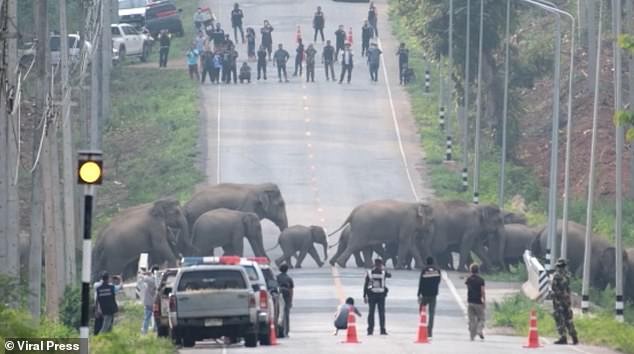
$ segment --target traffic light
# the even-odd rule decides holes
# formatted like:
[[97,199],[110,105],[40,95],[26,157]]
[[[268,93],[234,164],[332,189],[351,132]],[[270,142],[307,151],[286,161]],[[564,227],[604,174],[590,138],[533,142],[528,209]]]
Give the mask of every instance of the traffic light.
[[101,185],[103,177],[103,166],[102,153],[99,151],[79,151],[78,165],[77,169],[78,181],[79,184],[90,185]]

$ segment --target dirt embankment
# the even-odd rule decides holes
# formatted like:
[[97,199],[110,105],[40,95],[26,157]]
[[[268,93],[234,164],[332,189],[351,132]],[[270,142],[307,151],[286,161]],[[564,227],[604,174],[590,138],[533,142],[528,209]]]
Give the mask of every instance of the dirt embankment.
[[[552,77],[536,81],[535,88],[523,92],[525,115],[519,122],[521,134],[515,153],[516,157],[526,166],[533,166],[536,175],[544,186],[548,186],[550,155],[550,145],[552,117]],[[589,76],[587,55],[585,51],[579,50],[575,59],[577,63],[574,72],[572,122],[573,126],[571,143],[570,178],[571,194],[575,197],[586,198],[591,150],[593,104],[593,93],[589,85],[594,80]],[[596,196],[611,196],[615,195],[616,159],[615,143],[616,139],[615,128],[613,123],[614,105],[613,64],[612,48],[605,42],[602,53],[600,82],[596,158]],[[568,67],[562,67],[559,138],[558,181],[558,195],[563,195],[566,134],[567,125]],[[631,145],[626,144],[624,171],[624,182],[629,180],[629,165],[632,161]]]

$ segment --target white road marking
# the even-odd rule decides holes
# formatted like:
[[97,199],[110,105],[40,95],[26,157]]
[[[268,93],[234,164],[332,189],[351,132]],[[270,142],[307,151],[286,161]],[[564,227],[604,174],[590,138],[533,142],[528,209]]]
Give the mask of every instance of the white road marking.
[[463,313],[466,319],[467,316],[467,308],[464,302],[458,293],[456,288],[455,286],[445,271],[442,271],[442,277],[445,282],[450,290],[456,302],[463,312]]

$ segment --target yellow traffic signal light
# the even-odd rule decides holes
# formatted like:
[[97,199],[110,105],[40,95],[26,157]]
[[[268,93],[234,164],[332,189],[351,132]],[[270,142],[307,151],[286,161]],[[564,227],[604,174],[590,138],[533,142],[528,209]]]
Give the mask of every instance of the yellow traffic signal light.
[[77,171],[79,184],[98,185],[102,184],[103,174],[103,164],[101,152],[93,151],[80,151],[79,154],[78,167]]

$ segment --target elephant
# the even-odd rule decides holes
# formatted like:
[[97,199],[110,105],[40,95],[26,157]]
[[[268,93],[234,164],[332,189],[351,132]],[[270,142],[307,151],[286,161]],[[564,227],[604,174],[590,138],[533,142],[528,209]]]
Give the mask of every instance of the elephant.
[[530,249],[532,243],[539,233],[542,228],[534,228],[521,224],[506,224],[504,227],[504,234],[502,238],[502,244],[489,244],[488,251],[490,257],[494,258],[492,253],[499,252],[498,247],[501,245],[503,248],[503,256],[502,260],[504,262],[498,265],[503,269],[509,271],[509,266],[523,262],[523,255],[526,249]]
[[319,267],[323,267],[323,263],[319,258],[319,256],[315,248],[314,243],[321,244],[324,250],[324,263],[327,259],[327,255],[328,243],[326,234],[323,228],[319,226],[313,226],[294,225],[283,230],[279,236],[278,242],[284,254],[274,261],[279,267],[282,263],[286,263],[292,268],[291,259],[292,255],[296,257],[296,268],[300,268],[303,261],[307,253],[312,257]]
[[[591,278],[590,283],[594,288],[603,289],[608,285],[615,286],[615,249],[605,238],[592,234],[592,239],[591,244],[592,248],[590,270],[591,268]],[[574,222],[568,221],[567,259],[569,272],[579,277],[582,276],[584,258],[585,242],[585,226]],[[546,226],[539,234],[531,244],[531,250],[534,256],[543,258],[545,254],[548,230]],[[558,219],[557,226],[557,237],[555,241],[558,250],[561,243],[561,235],[563,222]],[[627,260],[627,253],[624,252],[623,259]]]
[[503,211],[503,216],[504,224],[521,224],[526,225],[527,223],[527,219],[525,215],[524,214],[506,211]]
[[[396,254],[398,250],[398,246],[397,243],[392,243],[384,247],[383,245],[376,245],[369,247],[371,251],[379,255],[384,261],[385,265],[390,258],[394,267],[396,267],[397,261]],[[331,258],[329,262],[331,266],[335,265],[337,258],[344,252],[347,247],[349,237],[351,229],[350,225],[348,223],[343,229],[340,234],[340,237],[336,244],[337,246],[337,251],[333,257]],[[353,253],[357,267],[365,267],[366,263],[361,254],[361,250]]]
[[624,295],[625,299],[629,301],[634,302],[634,248],[630,248],[626,250],[627,258],[627,263],[624,258],[624,264],[627,264],[627,266],[624,270]]
[[184,206],[185,214],[191,228],[199,216],[210,210],[222,208],[247,212],[252,212],[258,215],[259,219],[267,219],[273,222],[281,231],[287,228],[288,224],[285,203],[278,186],[272,183],[256,184],[243,184],[224,183],[216,185],[208,186],[204,187],[191,198]]
[[192,252],[187,221],[178,201],[170,198],[157,200],[153,203],[145,204],[123,210],[102,230],[97,239],[93,251],[93,279],[102,271],[107,271],[112,274],[122,274],[124,278],[136,275],[138,260],[140,253],[148,253],[150,264],[162,264],[167,262],[168,266],[175,266],[179,256],[188,254]]
[[225,255],[231,255],[244,256],[244,246],[243,237],[247,238],[256,257],[268,257],[264,249],[263,243],[262,230],[259,217],[255,213],[238,211],[222,208],[209,211],[201,215],[196,221],[192,229],[192,244],[195,250],[193,255],[200,256],[214,256],[214,248],[222,247]]
[[483,271],[491,269],[493,262],[501,263],[502,253],[498,252],[492,255],[493,259],[489,259],[489,255],[484,248],[485,244],[499,243],[504,234],[504,226],[502,214],[499,208],[493,205],[475,205],[460,201],[455,200],[451,201],[433,201],[431,205],[433,212],[433,225],[431,233],[423,238],[422,244],[418,245],[424,255],[435,255],[448,260],[446,253],[454,249],[459,249],[460,257],[458,271],[465,271],[472,251],[479,257],[482,262],[481,268]]
[[351,228],[347,246],[343,253],[337,258],[336,263],[343,268],[348,260],[353,253],[363,250],[366,267],[371,267],[372,250],[367,247],[398,242],[398,260],[396,268],[404,268],[406,256],[411,252],[419,266],[423,264],[421,256],[416,245],[417,234],[428,233],[433,221],[432,209],[429,204],[418,202],[414,203],[391,200],[378,200],[365,203],[354,208],[348,217],[335,232],[340,230],[349,224]]

